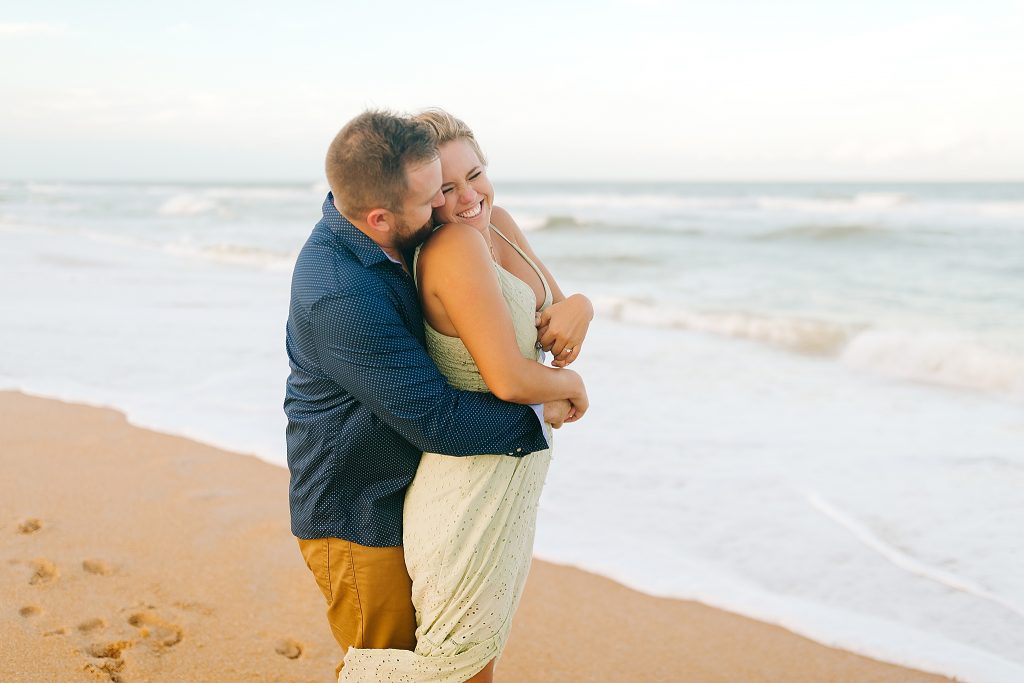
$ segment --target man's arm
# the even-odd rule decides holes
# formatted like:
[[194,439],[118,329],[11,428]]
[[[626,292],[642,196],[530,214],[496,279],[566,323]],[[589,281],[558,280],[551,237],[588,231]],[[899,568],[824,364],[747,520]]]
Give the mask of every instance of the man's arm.
[[449,385],[417,338],[406,328],[401,316],[389,300],[376,298],[373,292],[354,292],[327,296],[317,301],[310,310],[310,319],[322,371],[350,393],[385,423],[421,450],[451,455],[471,455],[485,453],[503,453],[519,456],[548,447],[537,415],[529,406],[506,403],[487,393],[456,390]]

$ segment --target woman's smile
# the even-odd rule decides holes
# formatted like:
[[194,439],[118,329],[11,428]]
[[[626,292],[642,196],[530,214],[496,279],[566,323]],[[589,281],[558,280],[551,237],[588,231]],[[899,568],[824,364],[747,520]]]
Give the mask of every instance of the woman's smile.
[[457,216],[464,219],[471,219],[481,214],[483,210],[483,198],[474,205],[465,211],[455,214]]

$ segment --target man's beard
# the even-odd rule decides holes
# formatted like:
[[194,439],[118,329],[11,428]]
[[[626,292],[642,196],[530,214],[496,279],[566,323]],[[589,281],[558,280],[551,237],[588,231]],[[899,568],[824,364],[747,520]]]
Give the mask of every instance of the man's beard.
[[421,245],[433,231],[433,220],[431,219],[421,227],[417,228],[410,228],[408,224],[401,219],[397,219],[396,232],[394,239],[394,246],[399,250],[405,252]]

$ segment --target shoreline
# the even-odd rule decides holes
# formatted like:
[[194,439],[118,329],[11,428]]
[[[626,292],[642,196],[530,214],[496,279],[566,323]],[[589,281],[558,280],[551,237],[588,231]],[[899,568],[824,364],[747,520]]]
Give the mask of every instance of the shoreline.
[[[286,470],[263,460],[130,425],[120,412],[4,391],[0,393],[0,457],[7,475],[0,499],[0,601],[4,606],[0,635],[8,645],[0,658],[3,680],[329,680],[341,652],[329,634],[320,594],[302,561],[289,529]],[[650,596],[593,573],[535,559],[510,642],[495,672],[497,681],[747,680],[952,681],[821,645],[784,629],[690,601]]]

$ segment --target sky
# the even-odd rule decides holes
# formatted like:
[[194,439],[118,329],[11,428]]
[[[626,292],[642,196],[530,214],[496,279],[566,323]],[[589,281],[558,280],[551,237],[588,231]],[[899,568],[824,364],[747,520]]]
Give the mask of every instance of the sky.
[[488,155],[493,178],[523,180],[1024,180],[1024,0],[838,1],[828,0],[677,2],[642,0],[543,2],[320,2],[276,3],[179,0],[175,3],[73,2],[1,3],[0,8],[0,178],[57,180],[302,181],[321,179],[325,148],[344,122],[369,106],[409,111],[441,105],[470,124]]

